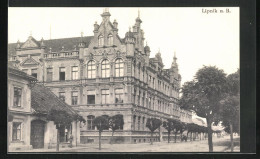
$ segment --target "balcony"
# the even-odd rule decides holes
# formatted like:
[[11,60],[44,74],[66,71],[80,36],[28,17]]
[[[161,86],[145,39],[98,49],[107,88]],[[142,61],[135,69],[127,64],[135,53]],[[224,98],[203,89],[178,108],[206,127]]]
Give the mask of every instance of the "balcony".
[[73,52],[66,52],[52,53],[44,54],[44,58],[46,59],[59,58],[75,57],[77,57],[79,56],[79,52],[75,51]]

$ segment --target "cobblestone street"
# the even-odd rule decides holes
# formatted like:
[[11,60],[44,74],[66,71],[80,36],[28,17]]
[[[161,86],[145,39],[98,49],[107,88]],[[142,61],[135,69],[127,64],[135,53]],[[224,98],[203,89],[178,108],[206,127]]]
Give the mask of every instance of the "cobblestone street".
[[[163,142],[156,142],[152,144],[154,145],[150,145],[150,143],[130,144],[102,144],[102,148],[100,151],[98,148],[98,144],[88,144],[72,148],[60,148],[60,152],[208,152],[208,147],[207,140],[203,140],[199,141],[192,141],[174,143],[173,140],[171,143]],[[228,135],[223,138],[213,138],[214,150],[214,152],[230,152],[230,148],[229,147],[230,143],[230,139]],[[238,152],[240,151],[239,142],[240,137],[235,137],[234,140],[234,152]],[[56,150],[54,149],[34,149],[27,152],[56,152]]]

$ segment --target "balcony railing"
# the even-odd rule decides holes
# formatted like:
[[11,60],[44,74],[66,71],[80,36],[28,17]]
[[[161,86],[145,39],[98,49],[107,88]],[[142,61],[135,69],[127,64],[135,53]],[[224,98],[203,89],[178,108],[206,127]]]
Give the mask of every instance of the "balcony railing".
[[78,57],[79,56],[79,52],[75,51],[73,52],[67,52],[53,53],[44,54],[44,57],[45,59],[50,58],[59,58],[74,57]]

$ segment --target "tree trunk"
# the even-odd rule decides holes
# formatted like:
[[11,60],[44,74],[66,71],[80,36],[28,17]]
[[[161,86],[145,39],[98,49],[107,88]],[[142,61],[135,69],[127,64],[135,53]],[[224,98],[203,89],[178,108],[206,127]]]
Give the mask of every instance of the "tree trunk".
[[153,132],[151,130],[151,145],[153,145]]
[[59,129],[58,127],[57,132],[57,138],[56,151],[59,152],[59,132],[60,134]]
[[230,132],[231,146],[231,152],[233,152],[234,148],[233,135],[233,126],[231,122],[229,123],[230,125]]
[[177,136],[177,132],[175,132],[175,142],[176,144]]
[[159,142],[161,142],[161,130],[159,125]]
[[208,132],[208,138],[209,152],[213,152],[213,147],[212,136],[211,123],[212,123],[210,119],[207,118],[207,122]]
[[192,132],[190,132],[190,140],[192,143]]
[[101,131],[99,131],[99,150],[101,150]]
[[113,144],[112,141],[113,143],[113,139],[114,131],[112,129],[112,135],[111,139],[110,144]]
[[182,131],[181,133],[181,143],[182,141]]
[[170,143],[170,131],[168,131],[168,143]]

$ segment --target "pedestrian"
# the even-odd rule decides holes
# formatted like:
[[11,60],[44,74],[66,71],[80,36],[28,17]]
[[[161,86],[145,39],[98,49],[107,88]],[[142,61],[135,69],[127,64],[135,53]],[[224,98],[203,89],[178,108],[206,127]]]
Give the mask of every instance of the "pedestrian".
[[73,137],[72,133],[70,133],[69,142],[70,142],[69,147],[72,148],[72,145]]

